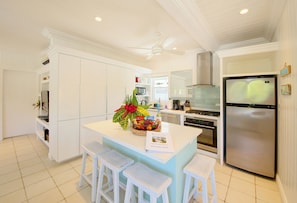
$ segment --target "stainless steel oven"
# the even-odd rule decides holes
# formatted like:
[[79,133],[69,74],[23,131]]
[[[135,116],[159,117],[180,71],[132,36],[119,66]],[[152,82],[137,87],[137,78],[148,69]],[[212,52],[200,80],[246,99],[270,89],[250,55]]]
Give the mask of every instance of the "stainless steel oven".
[[217,153],[217,120],[215,119],[211,119],[198,117],[192,116],[185,116],[184,122],[184,126],[189,126],[196,127],[202,129],[202,133],[197,137],[197,148],[200,149],[212,152],[213,153]]

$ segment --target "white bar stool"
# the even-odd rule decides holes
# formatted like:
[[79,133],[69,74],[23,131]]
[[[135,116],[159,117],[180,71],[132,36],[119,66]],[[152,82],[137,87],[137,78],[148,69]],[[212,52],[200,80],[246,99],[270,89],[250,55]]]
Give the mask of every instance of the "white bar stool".
[[[98,173],[98,161],[101,155],[112,150],[108,147],[104,146],[98,142],[95,141],[82,145],[81,146],[83,150],[82,165],[80,179],[79,186],[81,187],[83,183],[83,179],[84,180],[89,184],[90,184],[92,188],[92,192],[91,196],[92,202],[94,202],[96,197],[96,192]],[[92,173],[86,174],[85,175],[86,160],[89,155],[92,159]]]
[[[123,185],[120,181],[120,173],[129,166],[133,164],[134,160],[119,153],[113,150],[112,151],[105,153],[101,156],[101,161],[99,174],[98,185],[96,201],[96,203],[101,203],[101,199],[102,195],[109,203],[119,203],[120,195],[119,196],[119,191],[120,187],[125,188],[124,183]],[[103,182],[104,171],[105,169],[109,171],[108,172],[112,173],[112,183],[108,184],[107,188],[104,187]],[[112,191],[113,189],[113,198],[108,195],[107,193]]]
[[[215,179],[214,168],[216,161],[215,159],[202,155],[196,154],[190,162],[185,166],[184,170],[183,170],[186,175],[185,187],[184,190],[183,203],[188,203],[192,196],[194,195],[194,199],[197,199],[198,193],[198,181],[202,181],[202,191],[200,192],[202,196],[202,201],[203,203],[212,202],[216,203],[217,201],[216,186]],[[207,185],[207,181],[209,177],[210,178],[212,191],[212,196],[208,197]],[[192,184],[192,178],[194,181],[194,187],[190,192],[190,188]]]
[[168,188],[172,181],[171,178],[148,167],[140,163],[137,163],[132,166],[127,168],[123,173],[127,178],[127,184],[124,203],[130,203],[131,197],[132,197],[134,201],[134,184],[138,189],[138,202],[142,203],[144,202],[143,193],[144,192],[150,195],[150,203],[156,203],[158,197],[162,196],[163,203],[169,203],[167,188]]

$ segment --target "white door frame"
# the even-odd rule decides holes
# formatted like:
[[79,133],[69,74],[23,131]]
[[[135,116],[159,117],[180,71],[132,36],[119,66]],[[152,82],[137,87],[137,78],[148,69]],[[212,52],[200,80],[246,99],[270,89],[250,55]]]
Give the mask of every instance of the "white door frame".
[[0,82],[1,80],[0,85],[0,130],[1,128],[0,133],[0,143],[3,139],[3,77],[4,69],[1,68],[0,71]]

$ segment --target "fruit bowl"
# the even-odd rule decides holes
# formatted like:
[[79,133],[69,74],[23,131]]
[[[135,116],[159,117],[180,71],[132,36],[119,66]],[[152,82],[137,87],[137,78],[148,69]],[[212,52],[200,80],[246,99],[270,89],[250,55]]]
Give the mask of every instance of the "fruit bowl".
[[132,120],[132,131],[134,134],[141,135],[146,135],[146,131],[160,131],[161,123],[161,121],[159,120],[154,120],[153,117],[147,116],[149,117],[140,116],[136,116],[136,118]]

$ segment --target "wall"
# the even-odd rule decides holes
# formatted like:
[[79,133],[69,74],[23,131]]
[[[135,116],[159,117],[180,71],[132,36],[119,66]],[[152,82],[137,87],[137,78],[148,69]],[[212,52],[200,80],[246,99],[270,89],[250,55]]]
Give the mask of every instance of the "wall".
[[292,86],[292,95],[286,96],[279,94],[279,114],[278,145],[277,180],[280,186],[284,202],[285,203],[291,203],[296,202],[297,192],[297,124],[296,126],[297,120],[297,78],[297,38],[296,40],[297,32],[297,16],[296,12],[297,8],[297,0],[287,0],[287,4],[285,8],[275,37],[280,41],[280,50],[278,54],[278,58],[277,67],[279,71],[282,68],[285,62],[292,65],[292,73],[288,76],[279,78],[279,83],[282,84],[290,83]]

